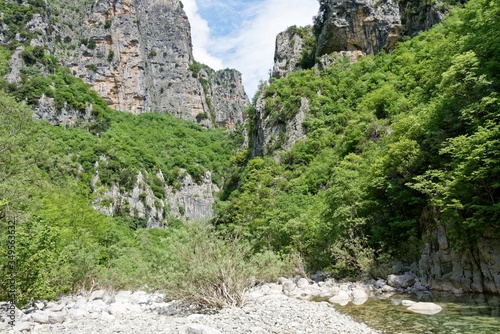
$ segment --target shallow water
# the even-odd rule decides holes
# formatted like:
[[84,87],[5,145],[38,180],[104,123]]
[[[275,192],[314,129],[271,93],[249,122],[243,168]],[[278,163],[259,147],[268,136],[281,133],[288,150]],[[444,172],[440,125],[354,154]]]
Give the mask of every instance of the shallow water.
[[[369,298],[363,305],[355,305],[350,302],[345,306],[335,305],[336,310],[349,315],[356,320],[362,322],[375,329],[381,330],[387,333],[398,333],[411,334],[415,333],[464,334],[485,334],[500,333],[500,297],[480,294],[471,294],[457,295],[433,292],[432,294],[408,295],[394,295],[388,298],[382,296]],[[440,305],[443,309],[440,313],[432,315],[424,315],[411,312],[400,304],[403,299],[426,302],[432,302]]]

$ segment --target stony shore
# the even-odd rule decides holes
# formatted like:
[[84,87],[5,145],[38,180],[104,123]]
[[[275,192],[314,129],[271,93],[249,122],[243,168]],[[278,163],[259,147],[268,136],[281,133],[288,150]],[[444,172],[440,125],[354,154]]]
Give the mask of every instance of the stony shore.
[[[230,307],[219,310],[198,307],[186,302],[174,301],[166,302],[164,294],[156,293],[122,291],[115,293],[97,290],[85,296],[66,296],[55,302],[36,302],[28,308],[16,311],[16,324],[13,328],[8,325],[7,303],[3,303],[0,313],[0,332],[40,334],[51,333],[73,333],[77,334],[98,333],[136,333],[145,334],[160,333],[185,334],[255,333],[380,333],[335,310],[334,304],[344,305],[349,302],[360,304],[364,303],[370,295],[396,289],[382,282],[360,283],[338,283],[333,280],[322,281],[317,283],[300,277],[294,280],[281,279],[279,283],[271,283],[255,287],[246,293],[246,304],[242,307]],[[326,300],[321,302],[310,301],[312,298]]]

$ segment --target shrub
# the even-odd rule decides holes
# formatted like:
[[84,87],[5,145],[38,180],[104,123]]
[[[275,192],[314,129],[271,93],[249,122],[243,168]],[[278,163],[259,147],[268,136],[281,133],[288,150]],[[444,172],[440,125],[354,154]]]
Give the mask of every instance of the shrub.
[[259,280],[266,281],[275,279],[289,270],[289,265],[270,252],[252,255],[251,244],[234,241],[225,241],[219,238],[211,226],[201,223],[191,223],[176,231],[177,235],[170,240],[170,248],[177,250],[171,253],[172,268],[171,275],[167,281],[167,288],[178,297],[186,297],[193,300],[217,307],[239,305],[244,303],[244,293]]

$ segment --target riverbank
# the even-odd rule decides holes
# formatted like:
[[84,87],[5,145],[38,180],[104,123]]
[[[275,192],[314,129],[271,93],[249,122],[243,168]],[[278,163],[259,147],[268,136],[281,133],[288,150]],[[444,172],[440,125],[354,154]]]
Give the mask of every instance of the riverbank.
[[[359,323],[335,310],[331,303],[303,300],[298,296],[288,296],[287,290],[291,282],[283,279],[282,284],[268,284],[256,287],[246,293],[246,304],[242,307],[229,307],[218,311],[208,308],[198,308],[193,304],[178,302],[165,302],[162,294],[122,291],[116,294],[109,294],[103,290],[95,291],[88,296],[78,296],[64,297],[59,301],[46,303],[40,302],[30,309],[18,311],[16,325],[13,329],[9,328],[6,322],[0,322],[1,330],[7,329],[14,333],[73,333],[77,334],[98,333],[138,333],[142,334],[165,333],[186,333],[206,334],[229,333],[327,333],[339,334],[358,333],[374,334],[379,332]],[[305,294],[302,298],[307,299]]]

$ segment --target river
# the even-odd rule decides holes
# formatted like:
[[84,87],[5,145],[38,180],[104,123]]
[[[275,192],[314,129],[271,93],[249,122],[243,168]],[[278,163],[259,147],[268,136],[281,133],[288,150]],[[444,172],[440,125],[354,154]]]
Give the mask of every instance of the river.
[[[500,296],[495,296],[479,294],[471,294],[455,295],[448,293],[434,292],[430,294],[397,295],[372,297],[365,303],[361,305],[356,305],[349,303],[345,306],[335,305],[336,309],[350,316],[356,320],[362,322],[375,329],[383,330],[387,333],[403,333],[407,334],[420,333],[459,334],[485,334],[500,333]],[[427,315],[417,314],[407,310],[400,302],[404,299],[418,301],[432,302],[440,305],[443,309],[440,313],[433,315]]]

